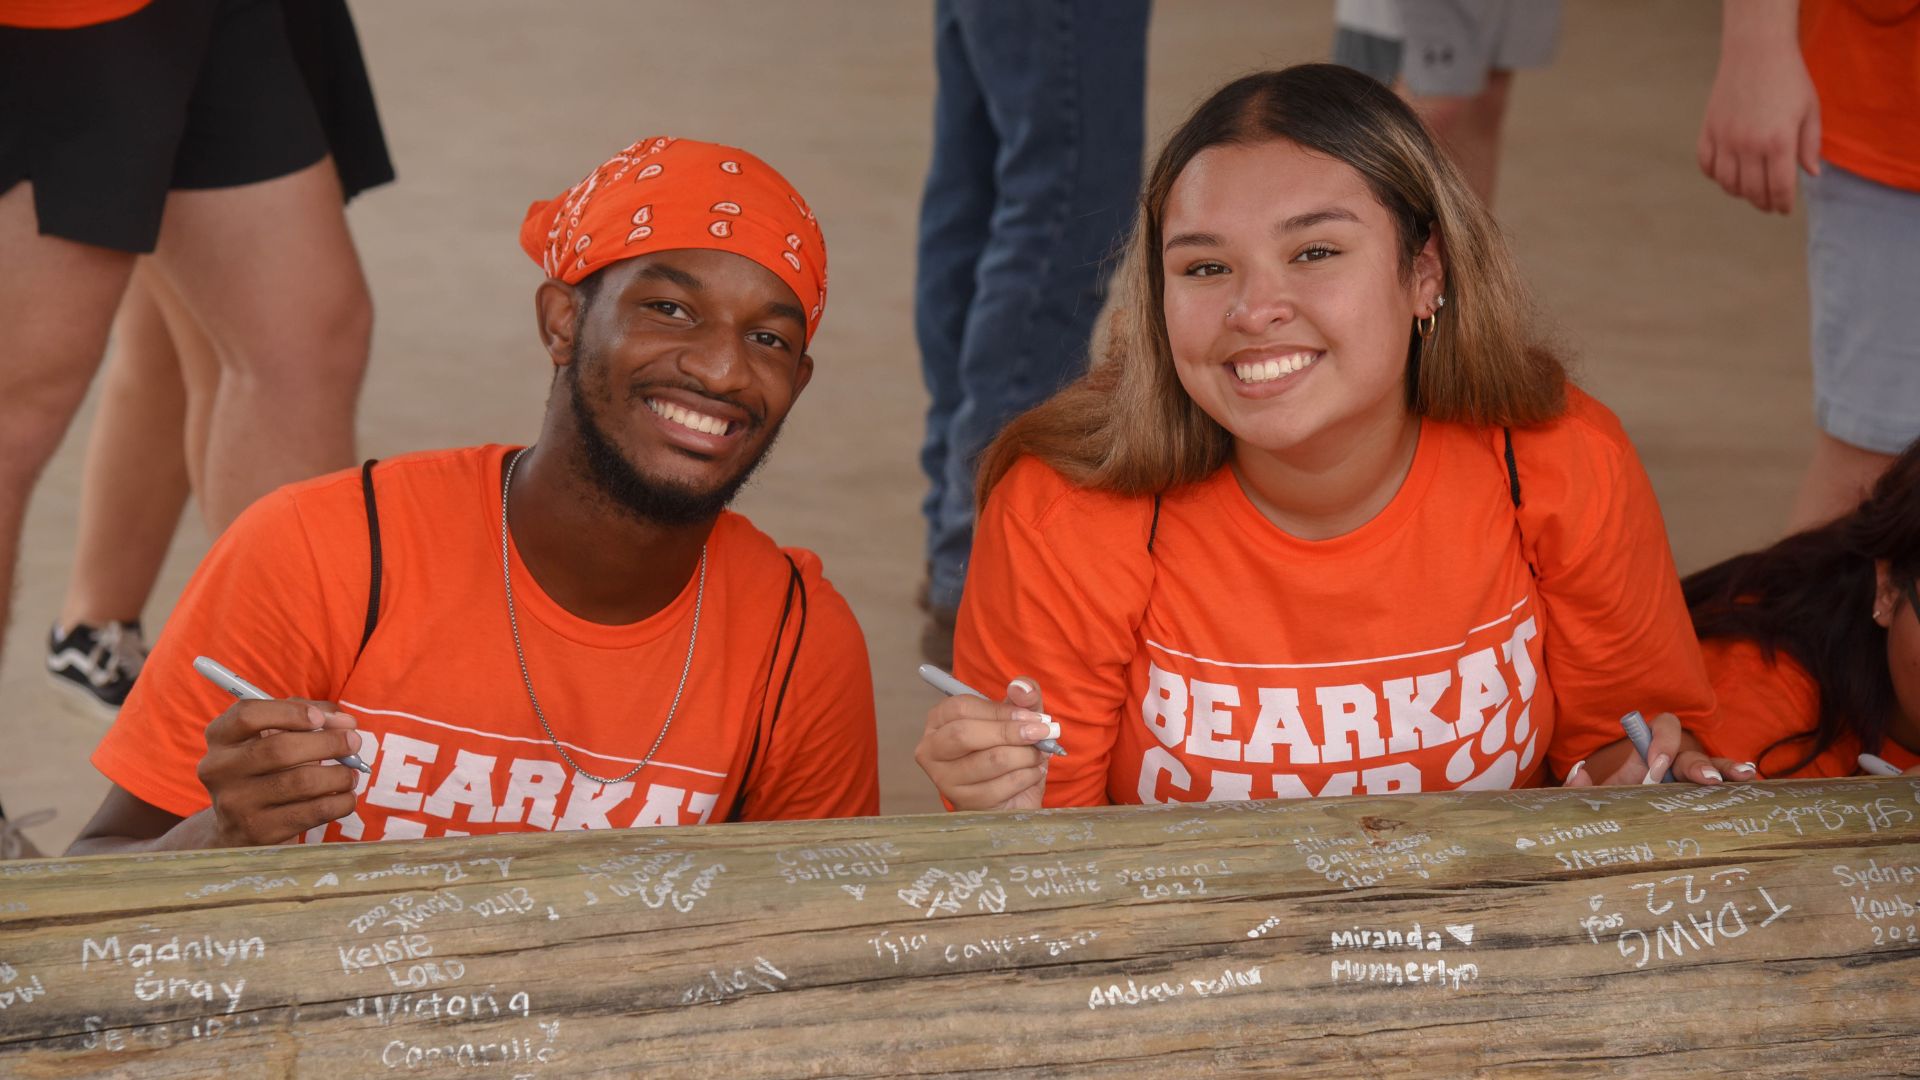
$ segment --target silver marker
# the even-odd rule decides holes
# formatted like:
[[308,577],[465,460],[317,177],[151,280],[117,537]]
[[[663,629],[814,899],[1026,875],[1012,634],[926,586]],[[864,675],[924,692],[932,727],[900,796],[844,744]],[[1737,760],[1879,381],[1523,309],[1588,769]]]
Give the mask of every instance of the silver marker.
[[[1636,710],[1624,715],[1620,721],[1626,735],[1644,762],[1648,757],[1651,740],[1651,732],[1641,713]],[[1672,783],[1676,779],[1669,768],[1662,782]]]
[[1858,756],[1858,764],[1867,774],[1879,776],[1899,776],[1904,775],[1903,771],[1881,758],[1872,754],[1863,753]]
[[[986,696],[962,683],[946,672],[933,664],[921,664],[918,669],[921,678],[936,689],[950,696],[973,696],[988,700]],[[1066,756],[1066,752],[1054,738],[1045,738],[1033,744],[1035,748],[1054,756]],[[1054,723],[1049,716],[1047,723]]]
[[[194,670],[221,688],[241,700],[273,700],[271,697],[217,662],[206,656],[199,656],[193,663]],[[354,753],[335,759],[340,764],[370,775],[371,769]]]

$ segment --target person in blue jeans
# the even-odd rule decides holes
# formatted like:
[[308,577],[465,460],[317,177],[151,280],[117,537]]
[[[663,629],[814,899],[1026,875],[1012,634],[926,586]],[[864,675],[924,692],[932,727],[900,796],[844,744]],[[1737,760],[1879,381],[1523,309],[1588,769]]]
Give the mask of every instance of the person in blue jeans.
[[1093,319],[1102,304],[1109,259],[1131,220],[1139,186],[1143,143],[1146,36],[1151,0],[936,0],[934,148],[921,208],[915,307],[916,334],[930,403],[921,462],[930,484],[923,508],[928,524],[928,581],[921,602],[930,615],[921,650],[935,663],[950,664],[953,619],[960,600],[972,538],[975,459],[1008,419],[1041,402],[1084,369]]

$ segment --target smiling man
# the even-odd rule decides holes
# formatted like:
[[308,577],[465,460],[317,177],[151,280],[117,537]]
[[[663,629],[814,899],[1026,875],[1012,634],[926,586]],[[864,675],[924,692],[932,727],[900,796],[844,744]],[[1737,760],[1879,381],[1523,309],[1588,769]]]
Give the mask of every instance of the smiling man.
[[[538,443],[416,454],[282,489],[252,507],[216,544],[176,608],[135,692],[92,760],[115,785],[71,853],[350,840],[873,814],[878,804],[872,680],[858,624],[809,551],[783,549],[726,506],[764,456],[814,369],[807,347],[822,315],[827,280],[824,241],[806,202],[768,165],[736,148],[662,137],[635,142],[559,197],[531,207],[520,240],[548,275],[534,295],[539,334],[556,371]],[[234,700],[193,670],[197,656],[211,657],[263,690],[271,700]],[[334,761],[352,753],[370,768],[364,775]]]

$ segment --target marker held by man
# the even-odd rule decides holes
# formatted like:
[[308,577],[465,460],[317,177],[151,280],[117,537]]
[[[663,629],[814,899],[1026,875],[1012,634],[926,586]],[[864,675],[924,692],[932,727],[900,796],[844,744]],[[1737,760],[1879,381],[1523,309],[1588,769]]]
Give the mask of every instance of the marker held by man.
[[[194,670],[222,689],[242,700],[273,700],[270,696],[209,657],[199,656],[193,663]],[[371,770],[355,753],[334,759],[339,763],[360,772],[370,774]]]
[[[1627,737],[1643,760],[1647,760],[1651,742],[1651,732],[1641,713],[1636,710],[1626,714],[1621,718],[1620,723]],[[1671,783],[1676,778],[1669,767],[1661,781]],[[1642,782],[1652,782],[1651,779]]]
[[[985,695],[969,687],[935,665],[923,664],[917,668],[922,679],[939,691],[950,696],[970,695],[988,700]],[[1067,753],[1054,737],[1048,737],[1033,743],[1035,748],[1054,756],[1066,756]],[[1058,731],[1058,725],[1043,713],[1044,722],[1052,726],[1053,730]]]
[[1858,757],[1858,764],[1868,774],[1878,776],[1899,776],[1904,775],[1902,770],[1878,756],[1862,752]]

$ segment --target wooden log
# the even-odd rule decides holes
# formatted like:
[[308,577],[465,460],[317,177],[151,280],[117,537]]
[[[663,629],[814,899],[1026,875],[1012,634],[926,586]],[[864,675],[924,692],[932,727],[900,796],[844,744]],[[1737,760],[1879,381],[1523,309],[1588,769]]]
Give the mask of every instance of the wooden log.
[[1423,795],[516,836],[0,863],[0,1074],[11,1076],[576,1076],[1210,1075],[1365,1076],[1562,1075],[1612,1071],[1641,1076],[1913,1075],[1920,1053],[1920,780],[1891,779]]

